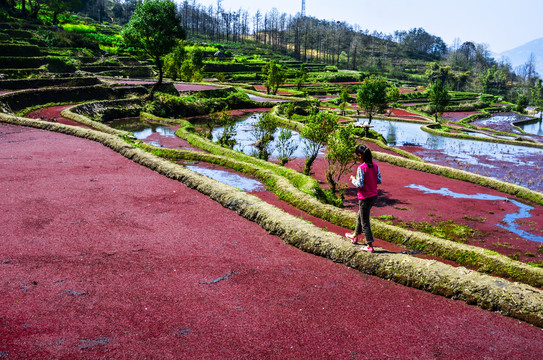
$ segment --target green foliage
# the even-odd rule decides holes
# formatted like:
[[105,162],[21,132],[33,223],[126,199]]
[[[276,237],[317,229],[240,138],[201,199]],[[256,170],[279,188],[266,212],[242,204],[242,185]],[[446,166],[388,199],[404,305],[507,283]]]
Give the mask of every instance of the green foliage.
[[286,70],[280,65],[275,61],[271,61],[262,68],[262,72],[265,79],[264,85],[267,90],[268,95],[271,91],[273,95],[276,95],[280,85],[283,84],[286,78]]
[[142,50],[153,59],[159,72],[159,79],[157,83],[151,91],[150,97],[152,97],[155,89],[161,84],[163,74],[161,58],[172,50],[178,39],[183,39],[185,36],[184,30],[182,29],[180,19],[177,14],[175,4],[170,0],[147,0],[139,4],[130,21],[121,32],[126,45]]
[[217,73],[213,76],[220,82],[226,82],[226,75],[224,73],[220,72],[221,73]]
[[399,106],[400,93],[398,88],[395,86],[391,86],[388,91],[387,94],[387,99],[390,103],[391,113],[394,108],[398,108]]
[[258,120],[254,125],[251,133],[255,141],[254,145],[257,150],[256,157],[263,160],[268,160],[270,153],[270,144],[273,139],[273,135],[277,128],[278,122],[276,117],[272,116],[268,113],[262,113]]
[[497,69],[497,67],[493,66],[480,75],[481,89],[484,93],[494,94],[498,95],[503,93],[506,89],[507,85],[507,77],[505,73],[501,70]]
[[348,126],[340,127],[332,134],[328,138],[325,158],[327,162],[327,167],[325,176],[327,181],[330,186],[330,190],[335,194],[339,190],[340,194],[340,198],[344,199],[344,192],[346,185],[340,186],[339,181],[351,168],[356,161],[354,150],[357,145],[356,140],[352,134],[352,126],[350,123]]
[[525,109],[529,102],[527,96],[523,94],[520,94],[517,98],[517,102],[515,106],[515,111],[516,111],[521,113],[525,111]]
[[303,84],[307,81],[308,77],[308,72],[306,68],[306,65],[307,64],[303,63],[299,66],[301,67],[297,70],[296,69],[295,78],[295,83],[297,87],[298,90],[300,90]]
[[373,115],[379,113],[384,113],[388,106],[387,95],[388,82],[383,77],[372,75],[364,80],[358,90],[357,97],[358,106],[366,112],[369,118],[369,122],[371,123]]
[[433,84],[429,91],[429,95],[430,105],[431,110],[435,115],[435,121],[438,122],[438,114],[443,112],[449,103],[450,99],[449,93],[441,80],[436,80]]
[[47,5],[48,4],[49,8],[53,15],[52,21],[53,25],[58,24],[58,15],[70,9],[74,10],[78,9],[81,5],[81,0],[46,0]]
[[36,33],[37,35],[44,44],[49,47],[77,48],[84,48],[89,50],[93,52],[100,50],[99,45],[96,40],[86,37],[84,34],[76,32],[60,32],[48,30],[37,30]]
[[228,112],[228,108],[224,108],[222,112],[211,113],[209,116],[215,118],[214,121],[219,127],[223,127],[222,131],[219,135],[217,141],[220,145],[230,148],[233,148],[236,143],[235,137],[236,135],[236,121]]
[[278,157],[281,165],[283,166],[290,161],[292,156],[296,150],[298,146],[295,141],[292,137],[293,132],[289,129],[282,128],[276,142],[276,148],[279,154]]
[[476,235],[477,231],[468,226],[456,224],[451,220],[436,223],[422,222],[406,222],[396,219],[393,224],[400,227],[419,231],[443,239],[462,243],[466,243]]
[[338,118],[332,114],[324,112],[318,112],[320,113],[310,115],[300,135],[304,138],[304,152],[306,156],[304,174],[308,175],[310,174],[312,165],[318,155],[319,151],[323,148],[327,141],[329,136],[338,128]]
[[181,67],[187,56],[186,47],[186,42],[183,40],[178,40],[178,42],[173,49],[173,51],[169,53],[165,56],[164,63],[164,75],[174,80],[180,79],[182,76]]
[[437,62],[432,62],[428,64],[428,68],[425,73],[428,78],[429,83],[432,84],[437,80],[440,80],[444,85],[448,82],[451,76],[451,70],[450,66],[440,66]]
[[82,24],[65,23],[60,25],[65,31],[71,32],[88,33],[92,33],[96,32],[96,28],[94,25]]

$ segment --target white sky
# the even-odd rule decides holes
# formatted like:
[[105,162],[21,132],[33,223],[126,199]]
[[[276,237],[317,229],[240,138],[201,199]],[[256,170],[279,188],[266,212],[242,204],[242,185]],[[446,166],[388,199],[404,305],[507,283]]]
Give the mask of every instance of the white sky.
[[[405,30],[422,27],[429,33],[440,37],[450,46],[457,37],[461,42],[468,41],[487,44],[492,52],[499,53],[519,46],[543,36],[543,0],[515,0],[511,1],[499,0],[306,0],[306,14],[320,19],[345,21],[352,25],[358,24],[363,29],[391,34],[396,30]],[[222,7],[227,10],[246,9],[251,16],[258,10],[265,13],[275,7],[280,13],[295,14],[300,12],[302,0],[222,0]],[[195,0],[206,7],[212,5],[216,8],[217,0]],[[173,0],[179,2],[183,0]]]

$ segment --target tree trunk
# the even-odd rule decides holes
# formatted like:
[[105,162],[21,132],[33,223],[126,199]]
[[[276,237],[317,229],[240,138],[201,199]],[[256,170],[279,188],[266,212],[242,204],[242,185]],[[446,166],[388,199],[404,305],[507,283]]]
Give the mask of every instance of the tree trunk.
[[27,13],[26,8],[26,0],[21,0],[21,14],[23,18],[26,18]]
[[337,191],[337,188],[335,180],[333,178],[333,172],[331,171],[327,171],[325,176],[328,184],[329,184],[330,188],[330,191],[335,195]]
[[154,84],[151,90],[148,98],[150,99],[148,100],[153,100],[154,96],[154,93],[159,87],[162,83],[163,77],[163,72],[162,63],[160,59],[160,58],[155,59],[155,61],[159,74],[159,78],[158,82]]
[[310,175],[312,166],[317,157],[318,153],[317,151],[317,153],[313,155],[305,160],[305,166],[303,172],[304,174],[309,176]]

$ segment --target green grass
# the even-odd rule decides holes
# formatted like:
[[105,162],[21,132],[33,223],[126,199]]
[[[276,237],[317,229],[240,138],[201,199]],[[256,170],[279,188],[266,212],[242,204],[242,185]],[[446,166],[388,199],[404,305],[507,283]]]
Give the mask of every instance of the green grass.
[[92,25],[82,24],[63,23],[65,24],[61,24],[61,27],[66,31],[74,32],[87,33],[96,32],[96,27]]

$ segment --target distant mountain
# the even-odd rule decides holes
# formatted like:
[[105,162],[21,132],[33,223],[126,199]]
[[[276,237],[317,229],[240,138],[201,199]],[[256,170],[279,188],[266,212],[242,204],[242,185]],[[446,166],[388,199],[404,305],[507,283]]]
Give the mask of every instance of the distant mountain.
[[495,57],[498,61],[503,57],[508,59],[513,67],[514,71],[518,66],[525,64],[528,60],[532,52],[535,56],[536,66],[536,70],[541,78],[543,75],[543,37],[538,39],[534,40],[515,48],[501,53],[496,55]]

